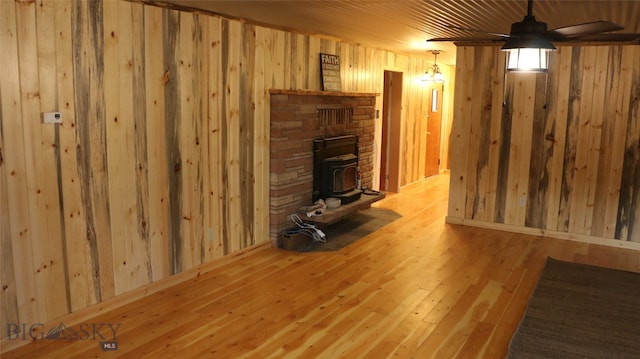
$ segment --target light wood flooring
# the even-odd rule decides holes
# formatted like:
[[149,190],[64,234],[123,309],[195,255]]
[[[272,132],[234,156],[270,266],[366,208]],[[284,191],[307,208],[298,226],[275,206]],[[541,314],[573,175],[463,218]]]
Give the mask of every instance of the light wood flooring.
[[373,205],[397,211],[403,217],[339,252],[299,253],[263,246],[248,251],[198,277],[93,318],[88,323],[120,323],[117,333],[118,351],[102,352],[97,340],[40,340],[5,354],[2,358],[248,358],[503,358],[511,336],[518,324],[547,257],[636,271],[640,271],[640,257],[638,251],[444,224],[447,206],[448,175],[440,175],[409,186]]

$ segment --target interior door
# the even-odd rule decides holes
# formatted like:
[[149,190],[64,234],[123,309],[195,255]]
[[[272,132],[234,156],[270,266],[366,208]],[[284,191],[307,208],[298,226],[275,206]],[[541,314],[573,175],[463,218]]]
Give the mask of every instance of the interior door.
[[383,113],[381,149],[380,178],[380,189],[384,191],[393,192],[399,192],[400,184],[400,135],[402,92],[402,86],[403,76],[402,72],[384,71]]
[[428,92],[429,99],[428,102],[427,116],[426,149],[426,156],[425,177],[427,177],[439,174],[440,156],[441,135],[443,92],[444,87],[442,83],[435,83],[430,85]]

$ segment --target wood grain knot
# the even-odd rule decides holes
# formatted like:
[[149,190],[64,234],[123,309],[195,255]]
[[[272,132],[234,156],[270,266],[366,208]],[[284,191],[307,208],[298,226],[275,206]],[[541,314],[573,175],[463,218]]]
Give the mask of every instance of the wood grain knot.
[[171,76],[171,73],[169,69],[167,69],[163,76],[161,80],[162,85],[166,85],[166,83],[170,80]]

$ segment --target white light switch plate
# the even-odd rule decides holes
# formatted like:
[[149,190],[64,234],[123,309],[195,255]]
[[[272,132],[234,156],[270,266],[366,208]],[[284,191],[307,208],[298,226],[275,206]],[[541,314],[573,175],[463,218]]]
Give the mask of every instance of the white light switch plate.
[[62,123],[62,117],[60,112],[45,112],[47,113],[43,113],[43,123],[47,124],[51,124]]

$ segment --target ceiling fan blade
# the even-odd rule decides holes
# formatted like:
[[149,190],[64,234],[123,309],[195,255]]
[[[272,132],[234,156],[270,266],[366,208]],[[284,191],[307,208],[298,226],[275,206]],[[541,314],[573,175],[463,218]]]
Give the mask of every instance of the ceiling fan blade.
[[585,23],[553,29],[548,32],[552,40],[560,40],[573,37],[594,34],[599,34],[609,32],[622,30],[624,27],[608,21],[597,21],[595,22]]
[[604,34],[593,34],[568,38],[565,39],[553,40],[559,42],[631,42],[640,40],[640,33],[606,33]]
[[507,34],[493,32],[481,30],[466,28],[461,27],[453,25],[447,25],[446,27],[448,28],[462,31],[473,32],[481,33],[496,36],[505,38],[509,38],[511,36]]
[[502,38],[484,38],[462,37],[443,37],[441,38],[436,38],[428,39],[425,41],[430,42],[445,42],[443,41],[452,42],[468,42],[472,43],[491,42],[502,42],[506,40]]

